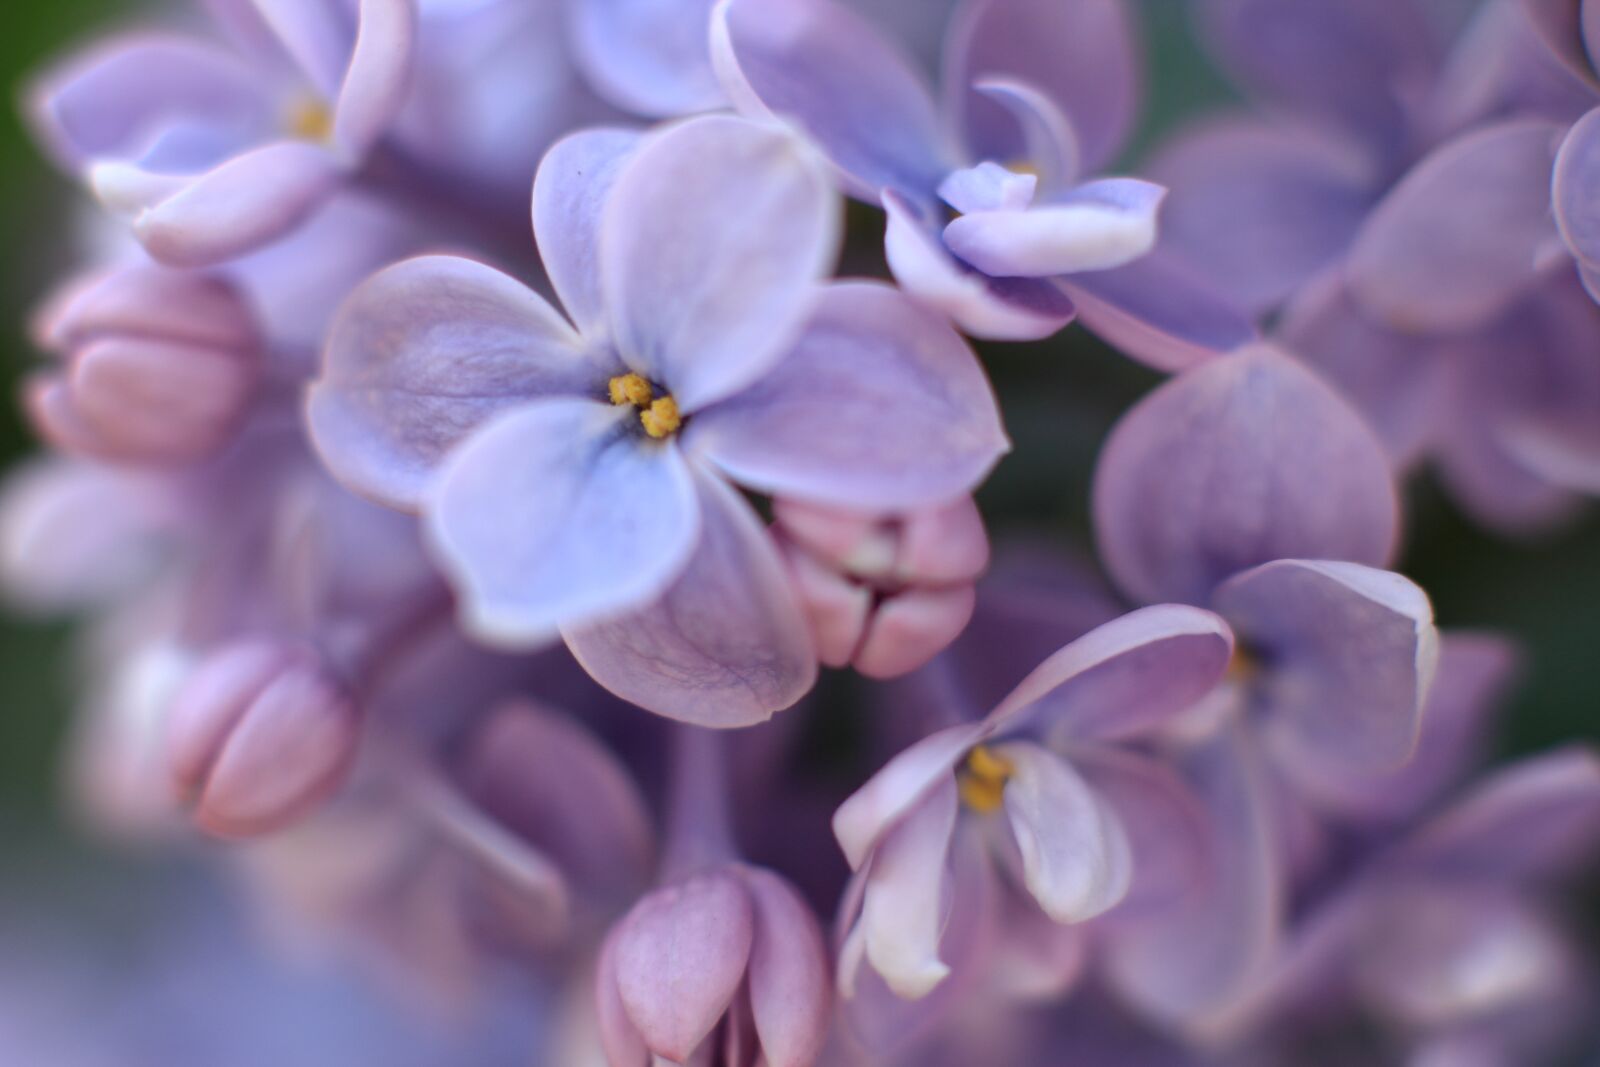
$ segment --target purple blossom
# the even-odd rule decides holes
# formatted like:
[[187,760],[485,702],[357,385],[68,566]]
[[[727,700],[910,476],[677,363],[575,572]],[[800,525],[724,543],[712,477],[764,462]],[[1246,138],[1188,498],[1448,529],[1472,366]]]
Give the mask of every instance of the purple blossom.
[[1134,178],[1083,179],[1114,156],[1132,121],[1139,79],[1128,15],[1116,0],[1062,6],[1031,0],[969,0],[952,17],[945,41],[945,86],[941,103],[895,46],[867,22],[830,0],[723,0],[714,15],[713,60],[734,103],[748,113],[781,115],[798,123],[827,152],[849,194],[884,207],[889,217],[885,248],[894,275],[910,294],[944,312],[973,336],[1011,340],[1047,338],[1080,313],[1091,326],[1139,358],[1166,369],[1245,342],[1254,331],[1199,280],[1159,259],[1144,258],[1156,241],[1156,213],[1165,190]]
[[299,0],[286,4],[257,4],[251,0],[219,0],[210,7],[228,44],[179,35],[149,33],[113,40],[61,64],[41,78],[31,93],[31,112],[42,140],[62,166],[82,175],[108,210],[128,218],[138,239],[155,258],[173,266],[199,266],[226,260],[275,240],[304,221],[367,160],[403,101],[410,67],[415,13],[411,0],[361,0],[358,11],[336,0]]
[[[470,260],[436,257],[411,260],[376,276],[352,297],[333,332],[324,375],[309,403],[312,432],[323,457],[347,484],[380,500],[421,511],[433,552],[454,580],[469,628],[486,640],[527,645],[561,634],[587,669],[616,693],[662,714],[725,727],[758,721],[799,699],[815,677],[815,652],[775,547],[726,479],[781,496],[840,506],[915,507],[972,488],[1006,447],[988,384],[960,339],[885,287],[859,283],[817,284],[836,250],[836,209],[825,177],[799,144],[781,132],[733,118],[706,116],[643,139],[620,131],[585,132],[552,149],[534,185],[535,227],[549,272],[577,329],[521,284]],[[750,205],[736,223],[722,214],[730,200]]]

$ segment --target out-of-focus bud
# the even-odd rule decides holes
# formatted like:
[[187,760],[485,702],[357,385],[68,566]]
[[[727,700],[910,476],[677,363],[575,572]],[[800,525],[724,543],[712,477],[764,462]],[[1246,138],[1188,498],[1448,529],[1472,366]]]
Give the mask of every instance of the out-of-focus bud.
[[647,894],[613,930],[603,948],[597,976],[597,1013],[603,1047],[612,1067],[648,1067],[654,1057],[674,1063],[717,1063],[732,1067],[808,1067],[819,1058],[828,1033],[832,992],[827,953],[817,920],[792,886],[771,871],[732,863]]
[[357,747],[360,717],[354,703],[319,655],[305,646],[269,641],[249,641],[229,646],[209,656],[184,684],[172,708],[168,736],[169,771],[180,797],[191,805],[196,822],[208,832],[225,837],[247,837],[284,828],[315,808],[342,784]]
[[38,375],[26,387],[27,408],[41,435],[65,451],[113,461],[152,464],[182,463],[206,457],[230,441],[255,395],[260,375],[260,347],[253,319],[243,298],[226,282],[214,276],[139,265],[72,282],[48,301],[33,327],[38,344],[61,357],[61,366]]
[[863,515],[780,500],[774,505],[776,524],[796,588],[804,604],[822,663],[836,668],[851,665],[870,678],[891,678],[921,667],[959,635],[971,617],[975,602],[974,583],[988,565],[989,545],[979,512],[969,496],[937,507],[901,515]]

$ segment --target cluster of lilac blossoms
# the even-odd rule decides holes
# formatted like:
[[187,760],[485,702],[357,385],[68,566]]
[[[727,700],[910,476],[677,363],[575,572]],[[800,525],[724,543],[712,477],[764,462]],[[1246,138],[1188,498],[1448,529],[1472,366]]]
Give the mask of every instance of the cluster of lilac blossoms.
[[[1563,892],[1600,857],[1600,758],[1580,744],[1490,768],[1494,719],[1520,664],[1509,639],[1437,628],[1427,593],[1399,571],[1403,480],[1426,459],[1469,513],[1508,535],[1559,523],[1600,484],[1600,0],[1193,0],[1194,31],[1244,102],[1176,129],[1134,178],[1121,170],[1146,81],[1137,6],[1110,0],[185,0],[42,71],[26,100],[41,147],[85,188],[85,268],[41,301],[24,407],[51,451],[13,474],[0,503],[0,577],[27,608],[93,613],[80,650],[87,682],[68,764],[73,797],[100,828],[179,849],[203,831],[281,938],[359,960],[376,1004],[241,988],[237,1052],[268,1022],[338,1034],[314,1063],[788,1067],[824,1065],[1527,1065],[1592,1040],[1593,960]],[[974,497],[999,462],[1064,468],[1066,456],[1013,454],[989,371],[1076,321],[1165,380],[1120,416],[1095,459],[1090,508],[1097,559],[1019,532]],[[153,1002],[145,1025],[105,1026],[123,1067],[169,1062],[186,1026]],[[99,1062],[46,1034],[0,1059]],[[213,953],[177,958],[169,970],[219,966]]]

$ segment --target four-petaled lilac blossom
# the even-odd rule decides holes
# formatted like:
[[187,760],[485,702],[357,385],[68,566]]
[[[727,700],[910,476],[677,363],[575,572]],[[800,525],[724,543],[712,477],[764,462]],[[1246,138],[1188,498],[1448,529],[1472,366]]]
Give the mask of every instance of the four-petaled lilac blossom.
[[[976,912],[982,885],[1000,877],[1031,897],[1036,909],[1068,930],[1051,937],[1049,953],[1070,979],[1082,961],[1082,945],[1073,927],[1147,891],[1138,885],[1140,859],[1172,871],[1158,856],[1142,857],[1125,820],[1136,815],[1119,803],[1185,791],[1160,766],[1122,745],[1152,735],[1221,682],[1234,650],[1228,626],[1209,612],[1185,606],[1163,605],[1139,610],[1097,628],[1049,657],[986,717],[934,732],[893,759],[836,811],[833,828],[857,877],[846,897],[839,965],[840,987],[847,997],[855,994],[866,964],[901,998],[925,997],[951,974],[940,944]],[[1018,918],[993,934],[999,940],[1041,938],[1041,924]]]
[[196,266],[224,261],[271,242],[300,224],[363,166],[403,102],[409,72],[415,19],[414,0],[360,0],[359,6],[336,0],[215,0],[209,5],[230,45],[187,36],[153,32],[112,39],[62,63],[42,77],[31,91],[30,110],[40,137],[62,166],[82,175],[108,210],[130,219],[134,233],[153,257],[171,265]]
[[952,17],[945,44],[946,79],[942,106],[890,40],[834,0],[723,0],[714,15],[713,59],[736,106],[748,112],[777,114],[797,121],[830,157],[850,195],[883,205],[889,216],[885,250],[896,277],[909,293],[947,313],[965,332],[984,338],[1022,340],[1052,336],[1080,312],[1087,323],[1138,358],[1169,369],[1252,338],[1252,326],[1194,276],[1146,255],[1154,245],[1162,187],[1135,178],[1082,179],[1109,160],[1124,140],[1134,112],[1138,78],[1129,16],[1119,0],[1085,0],[1067,5],[1044,0],[967,0]]
[[805,621],[771,537],[731,485],[836,507],[914,509],[972,489],[1007,447],[991,391],[973,355],[954,332],[887,287],[868,283],[818,284],[837,251],[838,205],[819,163],[787,132],[732,117],[708,115],[645,137],[605,129],[576,135],[551,150],[534,182],[535,229],[547,268],[574,325],[520,283],[475,262],[441,256],[408,261],[377,275],[353,295],[336,325],[310,405],[311,432],[326,462],[348,485],[377,499],[421,512],[432,549],[459,591],[465,622],[481,639],[524,646],[561,634],[584,667],[615,693],[661,714],[717,726],[748,725],[792,704],[813,684],[817,662]]
[[969,496],[904,515],[859,514],[780,500],[773,507],[780,541],[810,623],[820,662],[829,667],[852,666],[867,677],[890,678],[910,672],[930,660],[962,632],[972,615],[975,601],[974,583],[988,563],[989,547],[979,511]]

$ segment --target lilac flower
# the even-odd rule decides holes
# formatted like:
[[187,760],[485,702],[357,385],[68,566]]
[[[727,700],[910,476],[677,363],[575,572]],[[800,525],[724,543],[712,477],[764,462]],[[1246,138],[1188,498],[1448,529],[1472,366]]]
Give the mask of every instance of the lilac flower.
[[614,927],[600,950],[595,996],[601,1042],[611,1067],[645,1067],[661,1060],[685,1064],[721,1064],[727,1067],[808,1067],[817,1062],[828,1034],[832,997],[826,948],[813,910],[787,881],[774,872],[740,863],[731,832],[721,735],[682,727],[677,732],[662,886],[642,897],[625,918]]
[[1331,379],[1365,414],[1401,471],[1431,460],[1446,486],[1471,514],[1492,527],[1516,533],[1547,527],[1569,515],[1583,496],[1600,493],[1600,361],[1594,358],[1592,340],[1600,319],[1570,269],[1562,269],[1487,325],[1464,334],[1408,334],[1386,327],[1366,314],[1336,277],[1318,281],[1293,302],[1280,326],[1280,341]]
[[1293,1034],[1297,1020],[1332,1008],[1377,1019],[1392,1047],[1409,1048],[1410,1062],[1454,1062],[1449,1056],[1470,1052],[1491,1065],[1540,1061],[1572,1033],[1586,1012],[1586,998],[1570,940],[1541,895],[1551,884],[1586,867],[1600,841],[1600,764],[1588,749],[1570,748],[1508,766],[1484,780],[1417,829],[1384,842],[1302,919],[1282,959],[1265,976],[1250,1009],[1277,1040]]
[[[1193,369],[1151,393],[1117,424],[1101,455],[1094,486],[1094,517],[1103,560],[1120,587],[1138,601],[1179,600],[1210,607],[1226,620],[1241,645],[1226,683],[1190,715],[1199,775],[1217,784],[1213,806],[1225,839],[1240,843],[1235,870],[1243,885],[1150,922],[1114,964],[1122,990],[1149,1013],[1187,1027],[1219,1025],[1263,958],[1255,947],[1271,935],[1273,906],[1283,890],[1276,845],[1259,842],[1262,824],[1270,837],[1289,837],[1292,828],[1270,804],[1264,759],[1301,793],[1314,798],[1328,781],[1374,781],[1412,758],[1436,661],[1438,641],[1427,596],[1404,577],[1381,569],[1394,550],[1398,509],[1387,463],[1375,436],[1326,384],[1271,347],[1255,347]],[[1240,899],[1262,902],[1250,909],[1228,908]],[[1195,964],[1213,951],[1228,962]],[[1197,952],[1193,939],[1205,938],[1209,949]]]
[[724,0],[714,15],[713,58],[730,96],[741,110],[792,117],[824,148],[851,196],[883,205],[889,216],[885,250],[895,275],[908,292],[943,311],[973,336],[1016,341],[1050,336],[1081,312],[1086,322],[1137,357],[1170,370],[1202,354],[1243,344],[1254,331],[1198,281],[1155,260],[1115,271],[1147,255],[1156,240],[1156,213],[1165,190],[1151,183],[1129,178],[1082,179],[1113,157],[1132,119],[1139,80],[1127,14],[1117,0],[1061,5],[1031,0],[970,0],[953,16],[945,46],[946,81],[942,106],[891,42],[833,0]]
[[1205,0],[1194,7],[1202,31],[1224,66],[1268,116],[1222,115],[1182,131],[1152,162],[1151,173],[1173,189],[1164,217],[1175,256],[1209,274],[1243,305],[1261,313],[1274,308],[1319,272],[1344,261],[1352,286],[1371,310],[1399,328],[1455,329],[1485,321],[1535,281],[1534,259],[1551,240],[1547,191],[1551,147],[1573,93],[1542,88],[1559,74],[1516,1],[1489,4],[1451,49],[1449,29],[1421,0],[1314,0],[1289,12],[1263,0]]
[[[844,507],[915,508],[971,489],[1006,447],[991,393],[976,362],[957,336],[885,287],[859,283],[816,285],[834,254],[838,217],[825,176],[797,142],[781,132],[730,117],[703,117],[647,137],[596,130],[567,139],[548,155],[535,182],[534,214],[545,263],[577,329],[519,283],[473,261],[442,257],[411,260],[378,275],[353,295],[330,339],[325,372],[310,398],[311,430],[325,461],[348,485],[377,499],[422,512],[432,550],[459,591],[466,624],[482,639],[524,646],[560,634],[587,669],[613,692],[661,714],[724,727],[751,723],[795,702],[813,683],[816,655],[775,547],[728,480],[779,496]],[[725,214],[732,201],[746,205],[736,220]]]
[[61,64],[41,78],[31,94],[31,111],[41,138],[62,166],[82,175],[105,206],[130,220],[135,234],[152,256],[168,265],[195,266],[227,260],[279,238],[311,215],[370,155],[403,101],[410,64],[415,15],[411,0],[361,0],[358,14],[336,0],[306,0],[269,4],[246,0],[218,0],[210,6],[231,45],[155,32],[114,39]]
[[810,622],[820,661],[831,668],[851,665],[868,677],[885,678],[904,674],[925,664],[961,632],[972,615],[975,599],[973,584],[988,562],[988,542],[978,510],[969,496],[954,502],[902,516],[860,515],[779,500],[774,508],[780,542]]
[[[998,939],[1041,937],[1048,925],[1024,918],[1038,912],[1068,929],[1114,908],[1128,897],[1162,893],[1159,858],[1145,855],[1127,825],[1144,791],[1180,808],[1194,804],[1174,777],[1147,757],[1118,747],[1155,732],[1219,683],[1232,655],[1232,636],[1223,621],[1199,609],[1163,604],[1106,623],[1049,657],[982,720],[953,725],[930,735],[893,759],[835,812],[834,830],[857,877],[847,895],[842,927],[848,931],[839,959],[840,988],[852,997],[867,964],[904,999],[925,997],[952,973],[940,947],[958,928],[946,929],[947,907],[970,924],[985,891],[996,893],[994,863],[1033,903],[991,935]],[[1048,953],[1071,980],[1082,958],[1080,934],[1050,934]],[[1140,863],[1153,860],[1153,878],[1139,887]],[[1006,826],[990,818],[1004,810]]]

